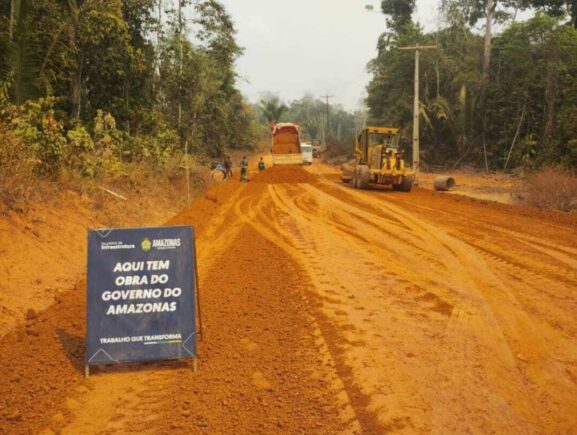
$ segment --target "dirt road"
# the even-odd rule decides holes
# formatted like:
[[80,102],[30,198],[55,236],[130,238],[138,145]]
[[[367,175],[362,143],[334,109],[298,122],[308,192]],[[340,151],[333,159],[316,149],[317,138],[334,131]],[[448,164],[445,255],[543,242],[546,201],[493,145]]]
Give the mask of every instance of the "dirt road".
[[202,295],[207,338],[200,346],[201,371],[193,375],[189,362],[101,368],[87,381],[82,378],[83,353],[84,283],[80,282],[47,311],[35,314],[0,340],[0,380],[0,433],[125,433],[131,431],[150,433],[531,433],[577,433],[577,216],[479,201],[417,189],[408,195],[387,190],[359,191],[339,184],[336,176],[317,169],[273,168],[243,186],[234,181],[218,186],[168,223],[195,224],[199,233]]

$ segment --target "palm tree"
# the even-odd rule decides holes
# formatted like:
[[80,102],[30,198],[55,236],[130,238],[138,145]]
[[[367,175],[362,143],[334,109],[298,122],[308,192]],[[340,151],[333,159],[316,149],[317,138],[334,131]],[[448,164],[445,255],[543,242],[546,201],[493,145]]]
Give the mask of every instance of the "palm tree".
[[307,132],[311,139],[318,139],[320,131],[322,126],[323,120],[322,116],[312,116],[308,118],[303,122],[303,129]]
[[282,116],[288,109],[286,105],[281,102],[278,96],[274,96],[266,100],[261,100],[259,106],[261,110],[264,117],[269,124],[278,123]]

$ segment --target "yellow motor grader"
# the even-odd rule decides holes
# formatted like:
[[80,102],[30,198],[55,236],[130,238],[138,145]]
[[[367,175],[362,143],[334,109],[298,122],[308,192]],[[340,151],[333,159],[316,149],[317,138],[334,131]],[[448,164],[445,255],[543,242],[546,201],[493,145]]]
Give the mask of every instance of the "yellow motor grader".
[[341,168],[342,172],[341,179],[344,183],[352,183],[354,188],[367,189],[372,184],[392,185],[393,190],[410,192],[414,183],[415,173],[410,167],[406,167],[402,151],[399,147],[400,135],[399,129],[387,127],[366,127],[356,140],[355,155],[355,160],[349,163],[343,164]]

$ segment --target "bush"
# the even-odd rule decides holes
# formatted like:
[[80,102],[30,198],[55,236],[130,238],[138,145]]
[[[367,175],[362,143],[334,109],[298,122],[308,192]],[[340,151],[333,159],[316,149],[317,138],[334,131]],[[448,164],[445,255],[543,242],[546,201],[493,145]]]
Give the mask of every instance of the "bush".
[[12,132],[0,127],[0,206],[4,204],[14,209],[19,199],[29,197],[34,187],[33,179],[34,181],[33,173],[36,162],[30,148],[24,145],[21,141],[16,138]]
[[547,168],[531,175],[526,181],[527,202],[531,205],[539,208],[548,209],[553,209],[568,212],[577,212],[577,178],[574,172],[568,171],[564,171],[551,168]]
[[96,171],[94,153],[95,149],[95,145],[91,137],[84,127],[80,126],[76,126],[76,127],[68,131],[66,135],[69,145],[69,152],[66,158],[66,165],[71,169],[78,172],[84,176],[93,177]]
[[323,154],[323,159],[335,163],[342,163],[351,159],[354,155],[354,146],[348,141],[340,141],[335,138],[329,138],[327,141],[326,151]]
[[29,100],[21,106],[12,110],[10,118],[15,137],[19,139],[27,150],[31,150],[37,160],[35,169],[42,175],[56,176],[65,157],[68,153],[68,143],[64,134],[64,129],[62,123],[56,119],[53,107],[56,101],[54,98],[42,98],[37,100]]
[[130,154],[133,161],[148,161],[154,164],[165,164],[174,153],[176,144],[178,144],[179,140],[177,132],[173,130],[167,129],[162,131],[158,131],[155,136],[150,136],[136,135],[130,139]]
[[[32,198],[32,194],[40,192],[39,187],[48,185],[47,181],[59,181],[72,180],[76,186],[85,183],[89,186],[102,180],[120,182],[127,181],[131,185],[146,184],[152,176],[157,177],[162,184],[167,180],[179,183],[184,173],[182,156],[179,152],[179,138],[177,132],[159,119],[152,123],[148,131],[130,136],[117,128],[115,118],[109,113],[98,110],[90,129],[78,122],[59,118],[54,109],[57,100],[53,98],[30,100],[20,106],[9,103],[0,93],[0,206],[5,205],[11,209],[22,208]],[[199,170],[197,176],[204,183],[204,172]],[[193,167],[190,171],[194,174],[199,168]]]

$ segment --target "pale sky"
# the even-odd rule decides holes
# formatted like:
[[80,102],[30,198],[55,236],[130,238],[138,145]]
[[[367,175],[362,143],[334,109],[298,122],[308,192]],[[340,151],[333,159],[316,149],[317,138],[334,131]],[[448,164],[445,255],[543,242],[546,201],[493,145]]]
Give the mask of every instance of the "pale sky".
[[[333,95],[332,104],[341,104],[348,109],[356,109],[370,78],[366,71],[366,63],[375,56],[378,36],[385,30],[385,16],[375,11],[380,11],[379,0],[221,0],[234,19],[238,32],[238,43],[246,49],[243,55],[237,62],[237,71],[240,76],[238,86],[246,97],[253,102],[257,101],[263,92],[273,92],[286,101],[299,100],[307,91],[316,97],[328,94]],[[417,14],[415,18],[428,30],[436,28],[438,24],[437,0],[417,0]],[[373,4],[375,12],[365,11],[365,4]]]

